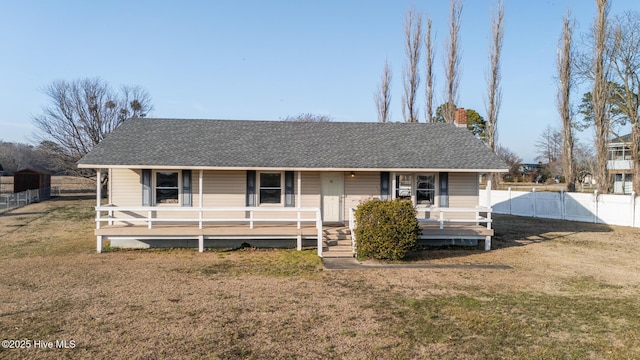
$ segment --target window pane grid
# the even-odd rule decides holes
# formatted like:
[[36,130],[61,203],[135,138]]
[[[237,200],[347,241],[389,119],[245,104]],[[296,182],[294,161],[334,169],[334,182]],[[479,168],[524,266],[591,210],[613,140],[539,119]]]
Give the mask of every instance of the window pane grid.
[[156,186],[155,190],[156,200],[156,204],[177,204],[179,197],[179,187],[178,172],[156,172]]
[[281,173],[260,173],[260,186],[259,190],[260,204],[280,204],[281,202],[282,187],[281,180]]

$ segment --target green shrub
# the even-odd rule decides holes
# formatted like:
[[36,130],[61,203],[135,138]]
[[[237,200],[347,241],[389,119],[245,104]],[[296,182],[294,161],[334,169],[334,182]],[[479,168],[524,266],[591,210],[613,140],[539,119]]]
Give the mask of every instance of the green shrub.
[[356,237],[357,254],[359,258],[370,258],[384,260],[399,260],[404,258],[408,252],[415,248],[421,231],[416,216],[416,210],[411,201],[407,200],[385,200],[373,199],[359,205],[355,212],[357,226],[354,230]]

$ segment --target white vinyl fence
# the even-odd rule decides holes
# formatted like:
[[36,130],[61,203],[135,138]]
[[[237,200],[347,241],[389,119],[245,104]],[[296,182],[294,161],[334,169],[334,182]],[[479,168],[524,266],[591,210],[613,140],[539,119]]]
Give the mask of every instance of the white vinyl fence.
[[640,227],[640,202],[634,193],[627,195],[607,195],[592,193],[542,192],[537,192],[534,187],[531,192],[504,190],[480,191],[480,206],[492,207],[494,213],[533,217],[608,224],[625,226]]

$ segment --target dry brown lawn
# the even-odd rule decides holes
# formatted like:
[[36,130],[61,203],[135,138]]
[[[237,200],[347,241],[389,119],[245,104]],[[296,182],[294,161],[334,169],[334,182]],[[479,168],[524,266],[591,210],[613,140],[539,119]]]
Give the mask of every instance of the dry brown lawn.
[[[496,216],[494,250],[486,253],[479,248],[427,250],[414,256],[412,261],[443,265],[439,268],[326,271],[313,251],[271,250],[208,251],[200,253],[193,249],[96,252],[93,234],[94,199],[60,198],[0,215],[0,339],[21,340],[32,345],[29,349],[0,349],[0,358],[158,358],[353,359],[422,358],[445,359],[506,358],[629,359],[640,358],[640,251],[638,245],[640,229],[502,216]],[[35,341],[50,341],[73,340],[74,349],[34,349]],[[508,269],[459,268],[460,264],[484,264],[507,265]]]

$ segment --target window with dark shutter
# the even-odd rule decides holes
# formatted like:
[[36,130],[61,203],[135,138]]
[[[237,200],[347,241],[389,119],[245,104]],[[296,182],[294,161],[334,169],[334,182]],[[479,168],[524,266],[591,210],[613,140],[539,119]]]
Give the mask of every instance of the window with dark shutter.
[[143,169],[141,175],[142,200],[142,206],[151,206],[152,196],[152,181],[151,170],[147,169]]
[[292,171],[286,171],[285,174],[285,207],[293,207],[295,206],[294,183],[294,172]]
[[449,207],[448,181],[448,173],[446,172],[441,172],[439,175],[439,200],[440,198],[439,205],[441,207]]
[[252,207],[256,206],[256,170],[248,170],[246,174],[246,207]]
[[389,187],[390,179],[390,173],[388,172],[381,172],[380,175],[380,185],[381,199],[384,200],[388,200],[390,197],[390,185]]
[[183,170],[182,173],[182,207],[192,207],[192,170]]

